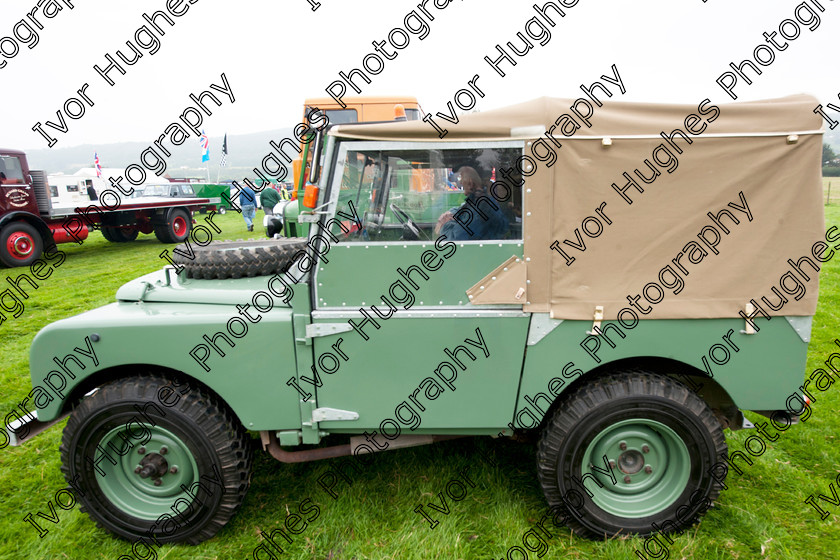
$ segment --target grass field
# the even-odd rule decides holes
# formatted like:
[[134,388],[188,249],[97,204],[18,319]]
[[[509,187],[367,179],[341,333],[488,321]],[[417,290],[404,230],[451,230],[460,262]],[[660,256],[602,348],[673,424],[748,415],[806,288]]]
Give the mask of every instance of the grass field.
[[[238,514],[216,537],[196,547],[171,544],[139,558],[194,559],[252,559],[254,547],[263,542],[258,532],[279,528],[288,512],[296,512],[299,503],[311,497],[321,513],[285,550],[279,558],[333,559],[370,558],[424,559],[429,558],[504,558],[509,547],[522,544],[522,538],[547,509],[535,473],[535,445],[486,438],[460,440],[373,456],[371,466],[352,476],[353,486],[340,485],[338,500],[327,496],[315,481],[324,471],[350,461],[343,459],[296,465],[282,464],[261,453],[256,458],[251,490]],[[830,494],[829,485],[840,469],[840,449],[836,440],[840,431],[840,387],[820,393],[810,420],[785,432],[742,476],[731,475],[717,505],[690,531],[674,538],[670,558],[723,559],[840,559],[839,507],[820,502],[832,515],[824,521],[803,501],[809,494]],[[26,302],[25,314],[0,325],[3,349],[0,359],[0,411],[8,412],[29,392],[28,349],[36,332],[49,323],[113,301],[116,289],[124,282],[163,266],[159,254],[165,248],[151,235],[129,244],[109,244],[97,231],[81,247],[62,245],[68,259]],[[40,511],[48,515],[47,501],[66,485],[59,470],[59,443],[64,422],[19,448],[0,449],[0,559],[116,559],[132,554],[130,544],[99,529],[76,507],[68,511],[57,509],[58,524],[36,518],[49,533],[43,538],[22,517]],[[819,366],[828,354],[839,349],[831,341],[840,335],[839,256],[821,274],[821,294],[810,345],[808,372]],[[578,538],[564,527],[554,530],[544,558],[635,559],[642,540],[621,538],[599,543]],[[433,531],[413,510],[419,502],[429,502],[466,467],[474,484],[463,501],[450,504],[451,514],[435,514],[440,523]],[[226,239],[261,238],[261,232],[247,233],[240,215],[233,213],[217,218]],[[749,432],[726,433],[730,449],[741,449]],[[838,202],[826,208],[826,224],[840,224]],[[832,198],[840,203],[840,180],[832,178]]]
[[833,206],[840,205],[840,177],[823,177],[823,192],[824,196],[823,200],[825,204]]

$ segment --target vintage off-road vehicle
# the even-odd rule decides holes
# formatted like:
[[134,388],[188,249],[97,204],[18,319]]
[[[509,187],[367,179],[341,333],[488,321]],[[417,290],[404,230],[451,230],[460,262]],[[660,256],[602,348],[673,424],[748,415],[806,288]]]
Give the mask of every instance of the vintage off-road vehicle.
[[[540,434],[536,469],[548,503],[565,510],[570,528],[582,535],[651,534],[654,522],[674,531],[692,525],[719,495],[730,462],[723,430],[750,427],[741,410],[753,410],[787,427],[803,413],[798,398],[817,295],[817,274],[824,249],[820,177],[821,132],[812,97],[796,96],[777,100],[714,106],[707,99],[696,107],[619,103],[592,104],[589,117],[569,110],[570,101],[544,98],[501,110],[467,115],[443,137],[425,122],[338,126],[318,132],[324,162],[301,220],[311,223],[308,239],[225,242],[194,248],[196,257],[125,284],[117,293],[118,302],[48,325],[31,345],[32,405],[38,417],[8,429],[17,443],[69,414],[61,447],[63,472],[86,510],[99,524],[126,538],[154,534],[162,541],[198,542],[218,532],[244,498],[257,432],[263,448],[280,461],[294,462],[379,452],[455,436],[510,436],[521,431]],[[184,522],[172,526],[169,514],[180,501]],[[466,194],[453,206],[453,183]],[[321,440],[347,437],[331,446]]]

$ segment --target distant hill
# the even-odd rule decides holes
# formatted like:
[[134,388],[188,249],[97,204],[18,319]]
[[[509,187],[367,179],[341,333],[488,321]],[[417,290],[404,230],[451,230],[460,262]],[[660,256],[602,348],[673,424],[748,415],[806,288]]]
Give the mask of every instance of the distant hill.
[[828,130],[828,127],[824,124],[826,130],[823,139],[824,143],[828,143],[836,153],[840,153],[840,127],[837,127],[833,130]]
[[[268,142],[272,139],[276,141],[292,135],[292,129],[279,129],[242,135],[228,135],[228,148],[227,167],[219,169],[222,147],[223,136],[210,138],[210,161],[203,165],[200,160],[200,149],[195,138],[189,138],[183,145],[173,148],[167,141],[163,144],[173,155],[166,159],[166,172],[172,177],[192,177],[207,178],[207,170],[203,166],[209,164],[210,178],[214,182],[219,174],[219,180],[254,178],[253,168],[260,165],[263,158],[272,150]],[[150,144],[138,142],[124,142],[104,145],[85,145],[68,148],[27,150],[27,157],[31,168],[44,170],[51,174],[63,172],[69,175],[84,167],[94,167],[94,153],[98,151],[101,167],[123,168],[133,163],[140,164],[140,154]]]

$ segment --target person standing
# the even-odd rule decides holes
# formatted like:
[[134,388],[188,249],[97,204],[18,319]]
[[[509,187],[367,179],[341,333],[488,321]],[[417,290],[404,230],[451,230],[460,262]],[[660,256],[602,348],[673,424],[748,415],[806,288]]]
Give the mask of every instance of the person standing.
[[241,208],[243,217],[245,221],[248,231],[253,231],[253,222],[256,212],[256,194],[247,184],[243,186],[239,196],[239,201]]
[[265,215],[273,215],[273,207],[280,202],[281,198],[279,193],[271,186],[266,186],[260,194],[260,201]]

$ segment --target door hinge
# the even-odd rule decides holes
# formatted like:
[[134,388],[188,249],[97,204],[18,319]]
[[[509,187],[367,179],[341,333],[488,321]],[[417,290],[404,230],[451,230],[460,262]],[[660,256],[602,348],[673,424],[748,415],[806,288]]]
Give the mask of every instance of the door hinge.
[[331,421],[343,421],[356,420],[360,417],[357,412],[324,407],[323,407],[312,410],[312,422]]
[[306,325],[306,338],[313,338],[327,336],[349,331],[354,328],[347,322],[342,323],[313,323]]

